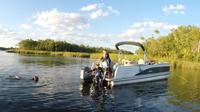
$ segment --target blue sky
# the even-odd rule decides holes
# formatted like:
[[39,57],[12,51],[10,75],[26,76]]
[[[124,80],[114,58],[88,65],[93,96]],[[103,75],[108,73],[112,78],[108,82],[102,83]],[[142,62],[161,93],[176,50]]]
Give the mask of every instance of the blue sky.
[[121,41],[128,40],[141,41],[139,37],[144,36],[147,38],[154,34],[154,30],[160,30],[160,35],[165,35],[170,32],[171,29],[176,28],[181,25],[194,25],[199,26],[200,17],[200,13],[198,13],[200,1],[194,1],[190,2],[189,0],[176,1],[168,0],[121,0],[74,0],[4,0],[0,0],[0,46],[7,47],[16,46],[17,42],[23,39],[30,38],[36,40],[49,38],[59,40],[65,40],[72,43],[94,46],[113,47],[116,42]]

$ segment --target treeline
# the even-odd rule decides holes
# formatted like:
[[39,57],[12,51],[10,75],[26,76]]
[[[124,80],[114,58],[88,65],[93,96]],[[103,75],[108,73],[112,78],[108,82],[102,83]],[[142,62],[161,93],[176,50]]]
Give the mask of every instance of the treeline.
[[[34,50],[51,51],[61,51],[74,52],[78,52],[95,53],[102,52],[103,48],[104,49],[106,48],[99,47],[101,48],[97,47],[93,47],[82,45],[72,44],[65,41],[56,41],[51,39],[41,40],[36,41],[31,39],[27,39],[20,41],[18,44],[19,49],[24,50]],[[118,52],[117,51],[109,48],[105,49],[109,52],[114,53]],[[131,52],[127,52],[125,53],[129,53]]]
[[[147,51],[149,58],[154,59],[163,58],[167,58],[171,60],[173,59],[177,59],[191,61],[200,61],[200,28],[196,26],[192,26],[190,25],[188,26],[181,26],[176,29],[173,29],[169,34],[165,36],[161,36],[158,38],[153,37],[153,36],[147,39],[142,38],[140,39],[143,39],[144,43],[143,43]],[[51,39],[41,40],[35,41],[31,39],[25,39],[27,40],[23,40],[18,43],[19,49],[28,50],[32,50],[53,51],[61,51],[76,52],[97,53],[101,52],[104,48],[92,47],[81,45],[71,44],[65,41],[55,41]],[[111,49],[105,49],[112,53],[116,53],[118,51]],[[141,49],[136,52],[139,54],[143,53]],[[159,33],[158,29],[154,32],[159,35]],[[131,52],[127,52],[125,53],[129,53]]]
[[[159,57],[173,59],[173,58],[178,59],[180,59],[192,61],[199,61],[200,59],[199,55],[200,53],[200,28],[196,26],[181,26],[176,29],[172,30],[172,32],[165,36],[160,36],[162,37],[156,38],[152,37],[145,40],[144,45],[147,50],[149,56],[152,57]],[[159,33],[158,31],[157,33]]]
[[13,49],[11,48],[0,47],[0,50],[2,50]]

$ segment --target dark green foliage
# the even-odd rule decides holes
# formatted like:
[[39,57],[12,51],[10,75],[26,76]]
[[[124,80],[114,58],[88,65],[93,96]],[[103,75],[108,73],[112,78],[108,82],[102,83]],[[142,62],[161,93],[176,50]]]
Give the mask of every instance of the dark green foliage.
[[27,40],[23,40],[18,43],[18,46],[22,49],[28,50],[29,49],[36,49],[38,43],[35,41],[31,39],[25,39]]
[[18,43],[19,49],[26,50],[35,50],[52,51],[61,51],[78,52],[89,52],[89,53],[93,52],[97,52],[99,49],[94,47],[90,47],[82,45],[71,44],[65,41],[55,41],[51,39],[41,40],[35,41],[31,39],[25,39],[27,40],[23,40]]
[[[51,51],[60,51],[77,52],[82,52],[93,53],[97,53],[102,52],[103,49],[106,49],[108,52],[113,53],[117,53],[117,50],[114,50],[109,48],[105,48],[99,47],[101,48],[95,47],[91,47],[83,45],[71,44],[65,41],[55,41],[51,39],[41,40],[35,41],[31,39],[27,39],[23,40],[18,43],[19,49],[24,50],[34,50]],[[127,51],[125,51],[125,53],[130,53]]]
[[10,48],[0,47],[0,50],[6,50]]

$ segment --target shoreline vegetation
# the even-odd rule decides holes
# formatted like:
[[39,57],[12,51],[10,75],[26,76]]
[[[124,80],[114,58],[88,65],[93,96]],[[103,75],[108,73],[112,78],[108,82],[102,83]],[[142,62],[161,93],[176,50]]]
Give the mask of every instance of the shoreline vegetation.
[[[143,37],[141,37],[141,39],[146,50],[148,54],[148,59],[157,61],[158,62],[170,62],[172,67],[175,68],[183,68],[196,69],[200,69],[200,62],[199,64],[200,58],[200,28],[196,26],[192,26],[191,25],[187,26],[180,26],[176,29],[172,29],[170,33],[164,36],[158,36],[160,32],[160,31],[156,30],[152,36],[147,38]],[[21,54],[44,55],[56,56],[77,57],[82,57],[86,58],[99,59],[101,56],[101,52],[104,48],[105,49],[110,53],[110,56],[113,61],[117,61],[118,55],[118,51],[113,49],[108,48],[97,47],[93,47],[81,45],[71,44],[65,41],[55,41],[50,39],[42,40],[35,41],[31,39],[25,39],[27,40],[23,40],[18,43],[18,49],[12,49],[7,51],[9,52],[13,52]],[[126,57],[126,59],[133,60],[137,60],[141,58],[143,58],[143,53],[142,49],[137,49],[134,55],[127,51],[122,51],[126,53],[124,53],[124,57]],[[157,37],[154,36],[157,35]]]
[[[88,58],[93,59],[100,59],[102,54],[103,53],[91,53],[75,52],[60,52],[46,51],[30,50],[24,50],[14,49],[10,49],[6,51],[9,53],[16,53],[26,55],[37,55],[54,56],[71,57],[73,57]],[[198,62],[191,61],[185,60],[174,59],[168,58],[155,58],[155,57],[153,58],[159,60],[159,62],[169,62],[171,65],[172,69],[180,68],[184,69],[182,68],[193,69],[200,69],[200,63]],[[141,56],[134,56],[131,54],[125,54],[126,59],[133,60],[137,60],[141,58]],[[117,62],[118,60],[118,54],[116,53],[111,53],[110,56],[113,61]]]
[[[6,51],[9,53],[16,53],[26,55],[37,55],[54,56],[71,57],[73,57],[88,58],[93,59],[100,59],[102,54],[103,53],[91,53],[75,52],[60,52],[46,51],[30,50],[23,50],[15,49],[11,49]],[[155,58],[155,57],[153,58],[159,60],[159,62],[169,62],[171,67],[172,67],[172,69],[180,68],[184,69],[182,68],[193,69],[200,69],[200,63],[198,62],[194,62],[186,60],[182,60],[166,58]],[[133,60],[137,60],[141,58],[141,56],[134,56],[131,54],[125,54],[126,59]],[[113,61],[117,62],[118,60],[118,54],[116,53],[111,53],[110,56]]]
[[15,49],[11,49],[6,51],[9,53],[15,53],[27,55],[43,55],[52,56],[56,56],[71,57],[77,57],[88,58],[90,57],[90,53],[76,52],[60,52],[48,51],[34,50],[25,50]]
[[13,48],[10,48],[0,47],[0,50],[5,51]]
[[[6,51],[9,53],[16,53],[26,55],[39,55],[54,56],[70,57],[90,58],[93,59],[100,59],[102,55],[102,53],[92,53],[76,52],[67,52],[61,51],[63,52],[55,51],[57,52],[53,51],[49,51],[33,50],[28,50],[14,49],[10,49]],[[133,56],[133,54],[126,54],[124,55],[127,59],[131,60],[135,60],[140,58],[137,56]],[[113,61],[118,61],[118,53],[110,53],[110,56]]]

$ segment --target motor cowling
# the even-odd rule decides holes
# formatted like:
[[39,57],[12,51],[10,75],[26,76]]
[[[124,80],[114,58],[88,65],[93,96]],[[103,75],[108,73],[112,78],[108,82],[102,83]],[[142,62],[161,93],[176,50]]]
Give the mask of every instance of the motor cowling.
[[92,79],[92,75],[91,68],[89,67],[83,67],[81,70],[80,75],[80,79],[84,81],[91,80]]

